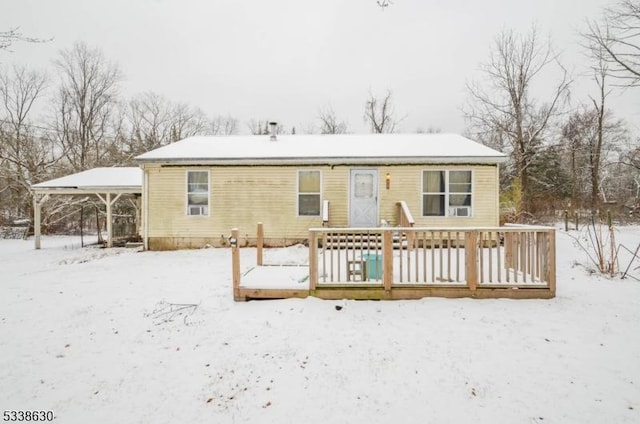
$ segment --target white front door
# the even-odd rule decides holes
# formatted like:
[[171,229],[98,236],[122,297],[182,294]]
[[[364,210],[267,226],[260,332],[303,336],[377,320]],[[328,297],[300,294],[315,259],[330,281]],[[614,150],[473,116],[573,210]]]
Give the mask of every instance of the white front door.
[[378,171],[374,169],[352,169],[350,177],[350,227],[377,227],[378,209]]

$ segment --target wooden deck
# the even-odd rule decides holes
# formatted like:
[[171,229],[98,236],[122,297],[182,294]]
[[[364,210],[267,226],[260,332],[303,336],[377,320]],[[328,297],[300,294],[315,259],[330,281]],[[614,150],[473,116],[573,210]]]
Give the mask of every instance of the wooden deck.
[[[233,287],[235,300],[318,297],[324,299],[397,300],[431,297],[462,298],[503,298],[522,299],[551,298],[555,296],[555,229],[546,227],[508,226],[509,227],[440,229],[426,228],[379,228],[363,229],[341,228],[321,228],[309,229],[309,258],[306,270],[308,274],[302,277],[298,268],[295,279],[270,276],[262,265],[262,250],[259,244],[257,264],[251,279],[240,276],[239,248],[232,243]],[[237,240],[239,230],[233,229],[231,238]],[[393,243],[398,239],[410,241],[407,243]],[[335,244],[329,240],[341,240]]]

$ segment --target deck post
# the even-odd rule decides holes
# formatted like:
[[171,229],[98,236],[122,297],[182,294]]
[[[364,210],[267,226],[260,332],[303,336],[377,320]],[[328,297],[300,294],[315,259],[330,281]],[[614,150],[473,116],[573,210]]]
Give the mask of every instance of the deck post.
[[467,285],[471,291],[475,291],[477,286],[478,277],[477,272],[477,249],[478,231],[474,230],[465,232],[465,270]]
[[382,245],[383,267],[383,283],[385,291],[390,292],[393,280],[393,235],[391,230],[386,229],[382,231],[382,239],[383,247]]
[[258,266],[262,266],[263,264],[263,251],[264,239],[263,224],[262,222],[258,222],[257,227],[257,260],[256,262]]
[[547,279],[551,295],[555,297],[556,293],[556,246],[555,229],[552,229],[547,232],[548,242],[548,268],[548,274]]
[[231,232],[230,244],[232,252],[232,277],[234,300],[239,301],[245,300],[240,297],[240,254],[238,244],[239,232],[238,228],[233,228]]
[[318,246],[317,239],[317,233],[311,230],[309,232],[309,290],[313,291],[316,289],[318,277],[318,265],[317,260],[318,256],[317,251]]
[[409,252],[413,251],[415,247],[415,234],[413,230],[406,231],[407,248]]
[[508,270],[509,268],[513,268],[513,233],[505,230],[504,235],[504,268]]

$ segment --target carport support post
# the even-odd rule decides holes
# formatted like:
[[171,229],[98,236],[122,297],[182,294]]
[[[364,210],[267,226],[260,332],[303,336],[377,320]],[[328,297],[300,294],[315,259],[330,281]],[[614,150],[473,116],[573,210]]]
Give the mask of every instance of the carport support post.
[[34,194],[33,204],[34,208],[34,237],[35,249],[41,249],[41,206],[38,201],[38,195]]
[[[97,193],[96,194],[101,201],[106,205],[107,221],[107,236],[108,238],[107,243],[107,247],[109,248],[113,247],[112,226],[112,205],[120,198],[121,194],[118,194],[115,198],[111,199],[111,194],[109,191],[104,198]],[[97,231],[100,231],[99,227]]]
[[49,196],[48,194],[39,199],[39,195],[36,193],[33,194],[34,218],[34,237],[35,249],[41,249],[41,207],[43,203],[47,200]]
[[112,228],[112,210],[111,193],[107,193],[106,196],[106,201],[107,223],[107,236],[108,238],[107,243],[107,247],[109,248],[113,247]]

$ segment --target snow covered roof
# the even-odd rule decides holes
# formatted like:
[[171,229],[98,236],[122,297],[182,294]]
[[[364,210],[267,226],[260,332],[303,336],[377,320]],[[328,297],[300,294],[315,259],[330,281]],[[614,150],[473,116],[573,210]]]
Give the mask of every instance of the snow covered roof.
[[227,136],[191,137],[151,151],[135,157],[140,162],[195,164],[383,164],[466,163],[499,163],[507,160],[504,154],[457,134],[349,134],[345,135],[278,135],[276,141],[270,141],[269,135],[257,136]]
[[47,181],[33,185],[32,188],[38,192],[50,192],[72,194],[78,192],[93,192],[104,193],[108,192],[127,193],[141,193],[142,181],[142,170],[138,167],[101,167],[84,171],[63,177]]

